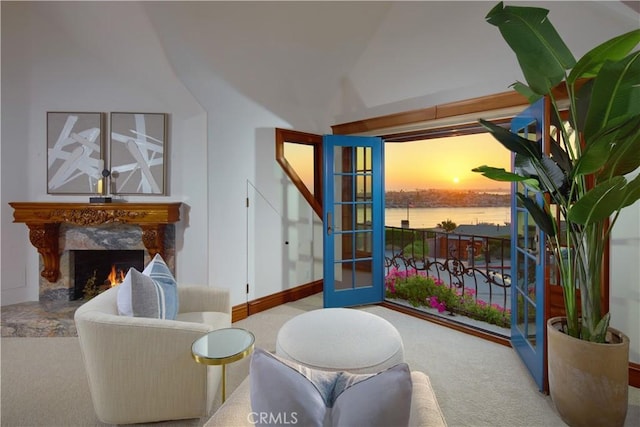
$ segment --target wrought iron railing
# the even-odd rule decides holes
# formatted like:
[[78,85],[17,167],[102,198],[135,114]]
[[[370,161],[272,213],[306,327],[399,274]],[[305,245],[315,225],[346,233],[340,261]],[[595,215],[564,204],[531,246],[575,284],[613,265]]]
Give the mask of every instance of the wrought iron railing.
[[496,237],[440,232],[416,229],[393,227],[386,227],[385,274],[389,274],[393,268],[402,271],[414,271],[426,276],[441,280],[443,284],[457,291],[459,295],[471,295],[477,303],[490,305],[505,312],[510,312],[510,292],[511,286],[510,263],[510,239],[506,237]]

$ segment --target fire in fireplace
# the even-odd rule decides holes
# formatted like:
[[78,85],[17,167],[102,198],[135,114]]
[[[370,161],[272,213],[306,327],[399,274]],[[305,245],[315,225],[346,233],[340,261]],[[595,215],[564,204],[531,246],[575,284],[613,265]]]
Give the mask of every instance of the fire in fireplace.
[[124,278],[129,269],[133,267],[140,271],[144,269],[144,250],[73,250],[74,284],[73,300],[92,297],[105,290],[120,283]]

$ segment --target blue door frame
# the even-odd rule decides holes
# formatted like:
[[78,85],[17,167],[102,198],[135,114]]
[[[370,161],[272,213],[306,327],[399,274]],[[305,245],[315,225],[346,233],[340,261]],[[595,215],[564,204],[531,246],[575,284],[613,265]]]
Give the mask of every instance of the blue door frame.
[[380,137],[361,137],[334,135],[324,135],[323,140],[323,210],[324,236],[323,241],[324,269],[324,307],[344,307],[382,302],[384,297],[384,144]]
[[[532,191],[519,183],[513,183],[511,198],[511,270],[512,284],[511,307],[511,341],[513,347],[530,372],[540,390],[544,390],[546,373],[545,358],[546,346],[544,309],[545,295],[545,236],[516,197],[516,191],[533,198],[541,205],[543,195]],[[514,118],[511,123],[511,131],[531,140],[533,144],[541,144],[542,149],[545,122],[544,99],[541,99]],[[512,156],[512,169],[515,167]]]

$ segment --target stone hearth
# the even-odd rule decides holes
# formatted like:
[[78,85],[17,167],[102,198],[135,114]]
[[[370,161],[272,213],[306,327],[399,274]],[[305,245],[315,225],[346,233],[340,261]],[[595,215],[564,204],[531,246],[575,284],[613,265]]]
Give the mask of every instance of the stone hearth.
[[3,306],[1,312],[1,337],[69,337],[78,336],[73,317],[76,309],[84,302],[83,300],[67,301],[57,300],[59,301],[33,301]]

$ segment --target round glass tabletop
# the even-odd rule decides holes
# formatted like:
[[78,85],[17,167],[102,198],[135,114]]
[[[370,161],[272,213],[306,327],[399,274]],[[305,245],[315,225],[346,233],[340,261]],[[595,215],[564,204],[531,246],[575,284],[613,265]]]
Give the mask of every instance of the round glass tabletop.
[[237,328],[225,328],[212,331],[196,340],[192,345],[192,356],[197,362],[210,365],[223,365],[244,358],[252,352],[254,347],[255,338],[253,334],[245,329]]

